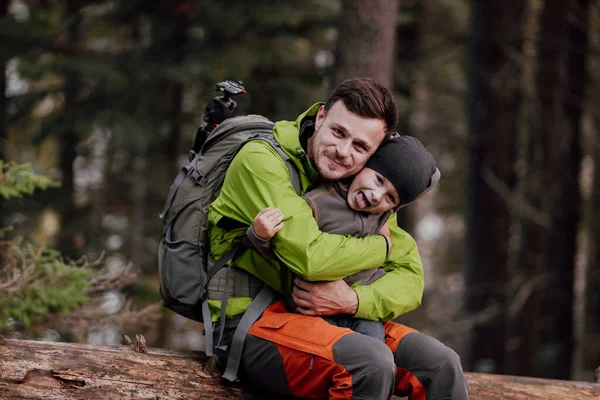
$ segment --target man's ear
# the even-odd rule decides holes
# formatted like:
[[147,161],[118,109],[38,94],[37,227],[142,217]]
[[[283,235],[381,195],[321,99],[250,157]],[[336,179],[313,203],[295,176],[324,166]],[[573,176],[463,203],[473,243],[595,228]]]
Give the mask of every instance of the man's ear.
[[324,105],[321,105],[317,113],[315,121],[315,131],[319,130],[324,120],[325,120],[326,114],[325,110]]

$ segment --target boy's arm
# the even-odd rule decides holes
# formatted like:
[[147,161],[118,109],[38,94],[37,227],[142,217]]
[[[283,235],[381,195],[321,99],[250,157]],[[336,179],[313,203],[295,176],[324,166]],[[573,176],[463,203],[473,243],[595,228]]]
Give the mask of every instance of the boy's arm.
[[[226,217],[246,225],[250,225],[255,215],[263,208],[270,206],[277,207],[284,215],[285,226],[273,239],[274,247],[277,258],[293,272],[311,281],[320,280],[337,280],[357,272],[381,265],[384,261],[386,248],[385,239],[380,236],[372,236],[358,239],[346,236],[328,234],[320,231],[309,207],[301,197],[297,195],[291,183],[288,169],[284,161],[267,142],[256,140],[244,146],[231,163],[219,196],[211,206],[211,210],[218,215],[212,220],[218,225],[220,219]],[[228,246],[214,246],[211,242],[211,251]],[[219,254],[213,254],[218,258]]]
[[410,235],[397,226],[395,213],[388,221],[392,239],[394,245],[390,256],[382,266],[386,273],[377,280],[366,286],[357,286],[353,288],[358,295],[359,307],[354,317],[371,320],[391,320],[402,314],[413,310],[421,304],[424,287],[424,280],[422,264],[415,241]]
[[274,258],[275,254],[273,250],[273,247],[270,239],[263,239],[259,237],[256,234],[253,228],[253,224],[247,229],[247,235],[248,239],[255,249],[261,253],[264,257],[269,258]]

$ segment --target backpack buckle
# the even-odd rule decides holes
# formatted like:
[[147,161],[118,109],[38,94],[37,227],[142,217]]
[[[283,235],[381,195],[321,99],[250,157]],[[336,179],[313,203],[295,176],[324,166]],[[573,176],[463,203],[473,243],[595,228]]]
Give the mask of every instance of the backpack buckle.
[[187,172],[187,175],[199,185],[202,183],[203,177],[200,173],[194,166],[190,166]]

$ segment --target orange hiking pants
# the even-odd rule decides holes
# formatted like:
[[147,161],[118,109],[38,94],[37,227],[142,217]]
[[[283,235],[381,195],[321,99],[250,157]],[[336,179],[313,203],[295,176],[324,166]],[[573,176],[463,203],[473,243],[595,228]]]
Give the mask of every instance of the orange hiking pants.
[[[459,358],[456,353],[435,339],[403,325],[392,322],[385,322],[385,342],[357,333],[349,329],[331,325],[323,319],[288,312],[282,303],[278,302],[267,308],[260,319],[251,327],[245,342],[240,368],[241,379],[263,387],[277,395],[319,399],[389,399],[392,395],[407,396],[412,400],[423,399],[468,399],[467,389]],[[226,325],[227,330],[235,329]]]

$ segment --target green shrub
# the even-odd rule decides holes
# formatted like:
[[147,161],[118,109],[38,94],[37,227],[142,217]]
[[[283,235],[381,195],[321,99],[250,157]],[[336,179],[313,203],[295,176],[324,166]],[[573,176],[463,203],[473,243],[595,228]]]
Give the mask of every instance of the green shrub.
[[[14,324],[27,328],[44,316],[68,312],[78,308],[89,300],[87,292],[94,273],[91,269],[65,264],[57,251],[37,246],[20,238],[9,240],[4,239],[5,234],[11,227],[0,227],[0,331]],[[28,164],[20,165],[13,162],[6,163],[0,160],[0,200],[7,200],[13,198],[20,198],[24,195],[32,195],[36,189],[45,189],[49,187],[58,186],[58,182],[34,173]]]

